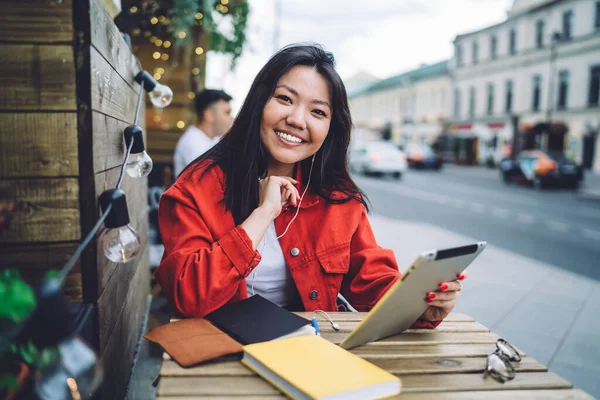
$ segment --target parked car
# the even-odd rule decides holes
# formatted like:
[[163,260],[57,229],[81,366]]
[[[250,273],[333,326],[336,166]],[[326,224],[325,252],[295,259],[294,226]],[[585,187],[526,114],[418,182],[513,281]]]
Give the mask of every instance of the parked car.
[[409,167],[417,169],[429,169],[440,170],[443,164],[442,157],[434,152],[429,145],[421,144],[409,144],[406,148],[406,154]]
[[561,153],[547,152],[539,150],[527,150],[519,153],[515,160],[506,158],[501,161],[500,166],[501,177],[506,184],[514,181],[528,183],[539,189],[548,186],[564,186],[577,188],[583,179],[583,171],[581,167],[572,161],[568,159]]
[[400,179],[407,168],[406,155],[392,144],[387,142],[367,142],[367,143],[353,147],[350,152],[349,160],[351,171],[357,173],[361,173],[367,175],[373,174],[382,175],[386,174],[391,175],[396,179]]

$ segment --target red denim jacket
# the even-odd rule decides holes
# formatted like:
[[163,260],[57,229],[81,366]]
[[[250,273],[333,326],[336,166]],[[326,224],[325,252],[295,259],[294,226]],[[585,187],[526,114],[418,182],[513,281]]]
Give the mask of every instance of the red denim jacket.
[[[239,301],[248,297],[245,279],[260,262],[261,256],[252,246],[252,242],[243,228],[235,225],[232,214],[226,210],[223,201],[225,175],[219,167],[214,167],[200,179],[203,168],[186,172],[162,196],[159,208],[159,224],[165,250],[162,261],[155,274],[172,306],[181,314],[188,317],[201,317],[230,302]],[[306,311],[322,310],[337,311],[336,299],[339,292],[359,311],[369,311],[400,276],[394,253],[377,245],[363,205],[354,199],[344,204],[333,204],[308,190],[303,200],[297,217],[280,241],[282,251],[301,300]],[[295,208],[286,205],[274,222],[277,234],[281,235],[295,214]],[[434,328],[438,323],[417,320],[416,327]]]

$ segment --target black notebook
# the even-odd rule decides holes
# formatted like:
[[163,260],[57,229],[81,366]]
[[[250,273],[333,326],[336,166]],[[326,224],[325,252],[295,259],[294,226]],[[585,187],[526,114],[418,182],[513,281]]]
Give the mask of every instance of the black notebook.
[[286,336],[296,336],[296,334],[314,334],[314,330],[311,325],[311,321],[296,315],[258,295],[255,295],[237,303],[228,304],[203,317],[243,345],[268,341]]

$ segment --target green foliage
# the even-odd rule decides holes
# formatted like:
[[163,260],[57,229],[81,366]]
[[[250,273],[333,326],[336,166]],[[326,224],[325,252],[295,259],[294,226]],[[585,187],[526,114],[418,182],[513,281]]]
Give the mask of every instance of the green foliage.
[[[202,34],[209,35],[209,48],[203,50],[210,50],[232,55],[232,68],[235,67],[235,62],[241,54],[247,39],[246,34],[249,12],[249,0],[138,0],[131,3],[129,8],[124,10],[115,20],[120,30],[134,36],[149,38],[150,35],[163,41],[169,40],[176,49],[186,47],[196,42],[195,33],[199,27]],[[233,28],[232,32],[225,34],[220,31],[219,25],[229,18]]]
[[25,320],[30,314],[36,306],[36,299],[35,294],[31,287],[20,278],[18,271],[8,269],[0,272],[0,320],[3,319],[15,322],[19,322]]

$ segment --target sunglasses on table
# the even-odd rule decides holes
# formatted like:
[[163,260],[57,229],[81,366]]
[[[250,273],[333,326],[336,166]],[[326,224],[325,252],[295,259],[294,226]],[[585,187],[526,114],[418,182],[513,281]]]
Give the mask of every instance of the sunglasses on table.
[[517,350],[509,343],[501,338],[496,341],[496,350],[489,354],[487,358],[487,365],[484,374],[485,376],[489,375],[490,376],[499,382],[503,383],[514,378],[516,374],[515,370],[511,362],[520,362],[522,359]]

